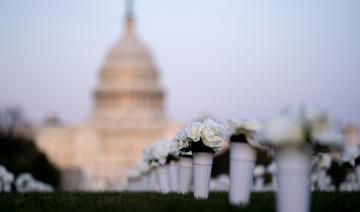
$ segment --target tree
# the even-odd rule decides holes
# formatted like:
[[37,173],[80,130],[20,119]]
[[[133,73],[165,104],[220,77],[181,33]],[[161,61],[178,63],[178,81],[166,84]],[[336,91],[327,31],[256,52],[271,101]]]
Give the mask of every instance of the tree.
[[8,109],[0,110],[0,164],[6,167],[10,171],[16,175],[26,172],[31,173],[34,177],[36,179],[52,185],[56,188],[58,188],[60,181],[60,172],[54,165],[50,163],[45,154],[39,151],[31,137],[22,133],[22,129],[30,127],[19,108]]

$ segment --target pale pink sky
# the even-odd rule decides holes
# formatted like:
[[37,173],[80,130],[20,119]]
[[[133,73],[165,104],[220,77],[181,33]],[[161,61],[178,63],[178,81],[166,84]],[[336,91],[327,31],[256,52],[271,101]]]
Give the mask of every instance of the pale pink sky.
[[[360,1],[354,0],[341,1],[333,0],[321,0],[317,1],[303,0],[290,1],[284,0],[265,1],[257,0],[215,0],[183,1],[138,0],[135,7],[138,33],[153,52],[156,63],[162,76],[161,82],[167,91],[167,112],[172,119],[183,121],[190,120],[204,113],[210,113],[223,120],[233,117],[245,117],[249,116],[266,117],[275,113],[287,104],[302,101],[316,103],[326,108],[336,117],[346,122],[354,122],[360,125],[360,38]],[[80,122],[87,118],[91,108],[91,93],[96,83],[97,73],[103,62],[106,53],[121,33],[124,10],[124,1],[68,0],[58,1],[36,0],[31,1],[11,0],[2,0],[0,4],[0,107],[20,105],[32,120],[39,121],[49,112],[56,112],[65,120],[71,122]]]

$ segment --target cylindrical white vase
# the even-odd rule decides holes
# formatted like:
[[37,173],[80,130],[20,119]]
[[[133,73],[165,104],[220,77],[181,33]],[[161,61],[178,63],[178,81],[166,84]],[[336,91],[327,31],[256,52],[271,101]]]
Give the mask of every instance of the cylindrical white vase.
[[231,142],[230,147],[230,183],[229,200],[231,204],[242,206],[248,204],[250,196],[252,186],[253,182],[253,172],[255,164],[256,157],[256,153],[254,149],[250,146],[248,144],[244,143]]
[[128,189],[128,191],[132,192],[136,192],[137,190],[137,179],[132,178],[132,179],[129,180]]
[[355,168],[356,177],[357,177],[358,188],[360,189],[360,165],[357,165]]
[[261,175],[260,177],[256,177],[254,185],[254,190],[260,192],[264,191],[265,187],[264,189],[264,179]]
[[277,176],[274,172],[274,174],[272,174],[272,182],[271,180],[272,184],[272,189],[273,191],[277,191],[278,185]]
[[171,163],[167,165],[169,179],[170,187],[170,191],[173,192],[178,192],[178,167],[176,162],[171,162]]
[[148,173],[145,173],[144,178],[144,191],[150,191],[150,172],[146,172]]
[[317,175],[318,181],[318,187],[320,191],[325,191],[327,188],[326,182],[327,178],[326,170],[324,169],[320,169],[317,174],[318,176]]
[[157,167],[157,175],[158,181],[160,188],[160,192],[163,193],[169,193],[170,191],[168,176],[167,167],[163,165],[164,166],[161,166]]
[[3,191],[9,193],[7,192],[11,192],[11,185],[12,187],[11,182],[6,182],[3,186]]
[[141,184],[140,186],[141,182],[141,178],[139,177],[140,178],[136,178],[133,185],[135,186],[133,188],[134,192],[139,192],[140,190]]
[[148,190],[148,182],[147,173],[144,173],[141,178],[141,189],[139,190],[143,191],[143,192]]
[[285,149],[276,153],[276,159],[278,166],[278,181],[277,204],[277,211],[280,212],[309,212],[310,181],[310,154],[294,149]]
[[181,156],[178,163],[178,184],[179,192],[184,194],[189,192],[193,181],[193,159],[188,157],[183,157]]
[[149,184],[150,182],[149,189],[151,191],[158,191],[158,186],[157,179],[156,168],[152,168],[150,172],[150,178],[149,182],[150,180]]
[[214,154],[215,153],[201,152],[194,152],[193,154],[194,170],[194,197],[198,199],[207,199],[208,197],[210,186],[211,172]]
[[143,191],[144,178],[143,174],[142,176],[140,176],[137,185],[138,183],[137,187],[138,185],[137,190],[139,192]]

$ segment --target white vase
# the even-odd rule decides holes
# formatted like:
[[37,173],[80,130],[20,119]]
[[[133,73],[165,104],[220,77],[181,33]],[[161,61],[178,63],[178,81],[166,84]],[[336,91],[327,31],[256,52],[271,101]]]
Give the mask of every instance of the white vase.
[[141,178],[141,188],[140,190],[144,192],[144,191],[148,191],[148,178],[149,180],[148,175],[148,173],[143,173],[142,177]]
[[198,199],[207,199],[208,197],[210,185],[211,173],[212,165],[213,161],[214,153],[202,152],[195,152],[194,154],[193,152],[194,173],[194,197]]
[[272,187],[272,191],[277,191],[278,185],[277,176],[274,172],[274,174],[272,174],[272,182],[271,180]]
[[141,192],[144,190],[144,181],[145,183],[144,179],[144,175],[143,175],[139,178],[138,185],[138,191]]
[[169,193],[170,191],[168,176],[167,167],[163,165],[164,166],[161,166],[157,167],[157,175],[158,181],[160,188],[160,192],[163,193]]
[[145,188],[144,186],[144,191],[151,191],[150,182],[150,172],[146,172],[148,173],[145,173],[144,178],[145,178],[144,180],[144,184]]
[[356,177],[357,177],[358,188],[360,189],[360,165],[357,165],[355,168]]
[[229,199],[230,203],[236,205],[243,206],[248,204],[251,192],[251,188],[253,183],[253,172],[255,164],[256,157],[256,153],[254,149],[250,146],[248,144],[244,143],[231,142],[230,147],[230,184]]
[[133,178],[134,179],[130,179],[128,186],[128,191],[133,192],[137,192],[138,185],[137,187],[138,180]]
[[327,176],[326,171],[325,169],[322,169],[318,170],[317,176],[318,180],[318,189],[321,191],[325,191],[327,188],[326,182]]
[[264,189],[264,178],[261,176],[257,176],[259,177],[256,177],[254,186],[254,190],[260,192],[264,191],[265,187]]
[[172,192],[178,192],[178,167],[176,162],[171,162],[171,163],[167,165],[168,175],[169,176],[170,190]]
[[7,193],[11,192],[11,185],[12,187],[11,182],[7,182],[4,184],[3,191]]
[[150,180],[149,185],[150,183],[149,187],[149,190],[152,191],[158,191],[158,186],[157,179],[156,168],[152,168],[150,172],[150,177],[149,182]]
[[178,184],[179,192],[184,194],[189,192],[190,190],[193,178],[193,159],[188,157],[180,157],[178,164]]
[[278,166],[278,181],[277,204],[277,211],[280,212],[309,212],[310,185],[310,170],[311,166],[310,159],[310,154],[294,149],[284,149],[281,151],[276,153],[276,159]]
[[134,190],[135,192],[139,192],[141,187],[141,178],[136,178],[134,182]]

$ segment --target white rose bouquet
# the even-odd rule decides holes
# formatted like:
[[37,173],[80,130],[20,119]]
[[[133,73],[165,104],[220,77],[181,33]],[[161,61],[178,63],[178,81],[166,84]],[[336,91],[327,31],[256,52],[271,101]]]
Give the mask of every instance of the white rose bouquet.
[[178,188],[179,192],[184,193],[188,193],[190,190],[193,174],[193,157],[190,146],[190,139],[187,138],[185,130],[181,130],[176,133],[176,134],[173,140],[172,141],[172,147],[176,149],[175,150],[179,156],[178,171]]
[[341,159],[342,163],[347,163],[351,165],[352,166],[356,166],[360,164],[360,152],[359,148],[354,146],[346,145],[342,152],[341,153]]
[[192,141],[188,138],[186,133],[185,130],[179,130],[172,141],[172,147],[176,149],[174,150],[181,156],[190,156],[191,158],[192,152],[191,154],[190,141]]
[[159,163],[159,165],[169,164],[172,161],[176,161],[178,160],[177,149],[174,143],[160,140],[153,145],[152,152],[152,158],[153,158],[155,162]]
[[137,166],[139,171],[141,172],[139,173],[146,174],[150,171],[150,165],[147,163],[143,161],[141,161]]
[[[265,144],[274,147],[276,160],[279,168],[277,178],[279,185],[277,195],[277,206],[279,211],[308,211],[309,207],[310,190],[307,188],[310,183],[311,157],[312,149],[316,152],[329,152],[331,147],[339,148],[345,144],[343,137],[339,131],[337,131],[326,112],[316,107],[311,107],[307,105],[303,105],[296,107],[289,107],[277,116],[269,119],[265,122],[262,128],[263,137],[260,141]],[[290,182],[297,182],[296,184]]]
[[210,182],[211,170],[213,161],[214,153],[220,149],[223,138],[223,133],[224,129],[221,125],[209,119],[207,119],[202,122],[193,122],[187,125],[182,131],[178,132],[174,140],[177,142],[177,146],[180,152],[187,152],[191,151],[193,153],[194,179],[194,194],[195,198],[199,198],[204,199],[208,198]]
[[333,159],[330,154],[324,153],[317,153],[313,159],[314,166],[319,169],[325,169],[325,170],[329,169],[333,160]]
[[152,151],[153,157],[155,161],[161,165],[164,165],[166,162],[168,155],[170,151],[170,147],[168,142],[160,140],[155,143],[154,143]]
[[[238,205],[246,205],[249,201],[251,190],[251,186],[253,179],[254,170],[256,159],[256,152],[254,147],[260,147],[259,143],[256,141],[255,136],[259,130],[260,126],[258,121],[254,119],[245,120],[241,120],[231,119],[229,123],[230,153],[230,182],[231,186],[229,192],[229,200],[231,204]],[[262,189],[261,179],[258,177],[256,180],[257,189]]]
[[159,184],[161,193],[166,193],[170,192],[170,188],[169,179],[170,179],[168,169],[170,162],[177,160],[176,156],[174,154],[174,145],[169,142],[165,141],[158,141],[153,145],[153,149],[152,151],[153,157],[159,164],[159,165],[156,169],[157,177]]
[[216,152],[220,149],[222,140],[223,140],[223,136],[224,128],[218,123],[209,119],[204,120],[206,121],[200,122],[193,122],[189,124],[184,128],[183,132],[179,132],[176,137],[177,139],[179,150],[182,151],[203,152]]
[[283,112],[276,116],[267,120],[262,127],[262,136],[261,142],[277,148],[288,147],[298,147],[309,146],[309,144],[315,147],[316,152],[327,152],[329,151],[328,147],[340,149],[345,145],[345,138],[338,129],[334,126],[326,112],[315,107],[311,107],[307,105],[302,105],[300,106],[287,108]]
[[31,174],[27,173],[23,173],[19,175],[18,176],[15,182],[15,186],[18,192],[50,192],[54,191],[54,188],[50,185],[44,183],[40,181],[35,180]]
[[343,167],[347,167],[354,171],[356,175],[358,185],[360,185],[360,151],[358,146],[353,146],[347,145],[341,155],[341,159],[343,163]]
[[10,192],[11,190],[12,184],[14,180],[14,174],[13,174],[7,170],[4,166],[0,165],[0,193],[2,188],[3,189],[2,191],[6,192]]
[[157,158],[154,157],[153,153],[154,145],[150,146],[148,146],[143,149],[143,158],[142,158],[144,162],[148,164],[150,169],[157,167],[159,164]]
[[240,120],[236,119],[232,119],[230,120],[229,121],[229,134],[230,142],[248,143],[249,144],[256,147],[260,146],[258,142],[255,139],[255,135],[260,129],[260,123],[255,119],[242,119]]
[[177,145],[177,141],[176,143],[173,139],[171,142],[170,140],[169,149],[169,153],[167,159],[167,163],[169,163],[173,161],[178,161],[179,157],[179,153]]

